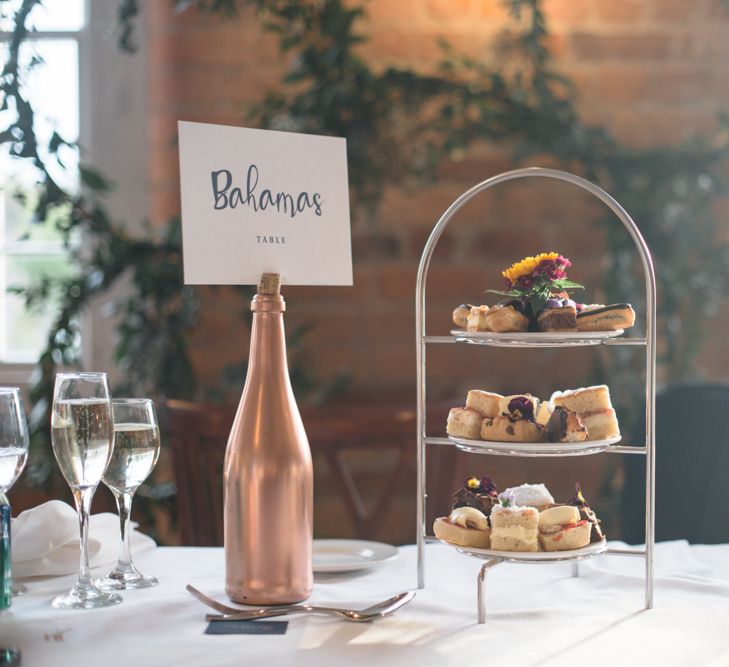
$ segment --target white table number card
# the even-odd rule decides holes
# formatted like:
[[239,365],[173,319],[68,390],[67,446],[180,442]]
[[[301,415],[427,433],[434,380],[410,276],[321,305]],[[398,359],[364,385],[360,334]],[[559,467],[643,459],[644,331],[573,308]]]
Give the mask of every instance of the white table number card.
[[346,141],[340,138],[234,127],[180,121],[179,140],[184,270],[185,284],[258,284],[263,272],[278,272],[284,285],[353,285],[346,151]]

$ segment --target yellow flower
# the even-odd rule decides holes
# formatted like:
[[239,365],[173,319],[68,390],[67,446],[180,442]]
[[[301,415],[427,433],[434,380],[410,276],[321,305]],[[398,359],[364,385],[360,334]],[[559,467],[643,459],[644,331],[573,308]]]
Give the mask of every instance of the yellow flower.
[[502,276],[512,284],[516,283],[519,278],[527,275],[531,275],[535,268],[544,260],[554,260],[560,257],[559,253],[553,252],[548,253],[542,253],[534,257],[527,257],[514,264],[509,268],[502,272]]

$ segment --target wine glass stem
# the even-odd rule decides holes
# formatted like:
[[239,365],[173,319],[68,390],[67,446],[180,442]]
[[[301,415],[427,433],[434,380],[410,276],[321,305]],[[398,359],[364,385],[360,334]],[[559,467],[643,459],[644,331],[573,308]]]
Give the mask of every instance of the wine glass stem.
[[131,522],[130,518],[132,505],[133,493],[127,492],[115,493],[120,523],[120,528],[121,540],[119,562],[117,567],[124,569],[131,569],[132,565],[131,550]]
[[78,583],[83,587],[87,587],[91,586],[91,580],[89,568],[88,545],[88,530],[91,504],[96,487],[86,487],[81,489],[74,489],[74,497],[78,513],[80,532],[81,547],[79,573],[79,578]]
[[9,501],[3,491],[0,491],[0,609],[5,609],[11,607],[12,591],[11,558],[11,532],[10,519],[11,513]]

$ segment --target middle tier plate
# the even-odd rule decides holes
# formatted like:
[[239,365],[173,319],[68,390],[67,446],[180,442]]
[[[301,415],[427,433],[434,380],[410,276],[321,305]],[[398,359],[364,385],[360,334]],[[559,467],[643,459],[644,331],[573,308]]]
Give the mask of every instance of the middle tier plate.
[[447,437],[456,447],[465,452],[527,457],[554,456],[577,456],[598,453],[607,449],[611,445],[620,441],[622,436],[618,435],[608,439],[573,443],[537,443],[499,442],[467,439],[453,436]]

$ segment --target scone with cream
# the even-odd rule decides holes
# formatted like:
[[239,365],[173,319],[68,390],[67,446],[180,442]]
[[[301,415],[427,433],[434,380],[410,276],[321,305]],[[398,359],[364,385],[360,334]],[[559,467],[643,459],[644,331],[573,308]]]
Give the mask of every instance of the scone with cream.
[[434,533],[437,538],[453,544],[466,547],[489,548],[491,531],[486,515],[472,507],[461,507],[453,510],[448,517],[437,518],[434,523]]
[[538,521],[539,533],[539,541],[544,551],[552,552],[578,549],[587,546],[590,542],[590,537],[592,526],[590,522],[581,518],[579,509],[571,505],[555,505],[540,512]]
[[491,549],[499,551],[534,552],[538,551],[538,524],[539,512],[533,507],[516,506],[513,502],[513,496],[502,494],[498,497],[502,503],[493,507],[491,514]]
[[453,544],[468,547],[489,548],[490,542],[490,526],[488,518],[494,505],[498,503],[498,491],[490,477],[484,477],[479,480],[475,477],[469,477],[454,495],[454,503],[453,508],[449,516],[436,519],[434,523],[434,533],[438,538]]

